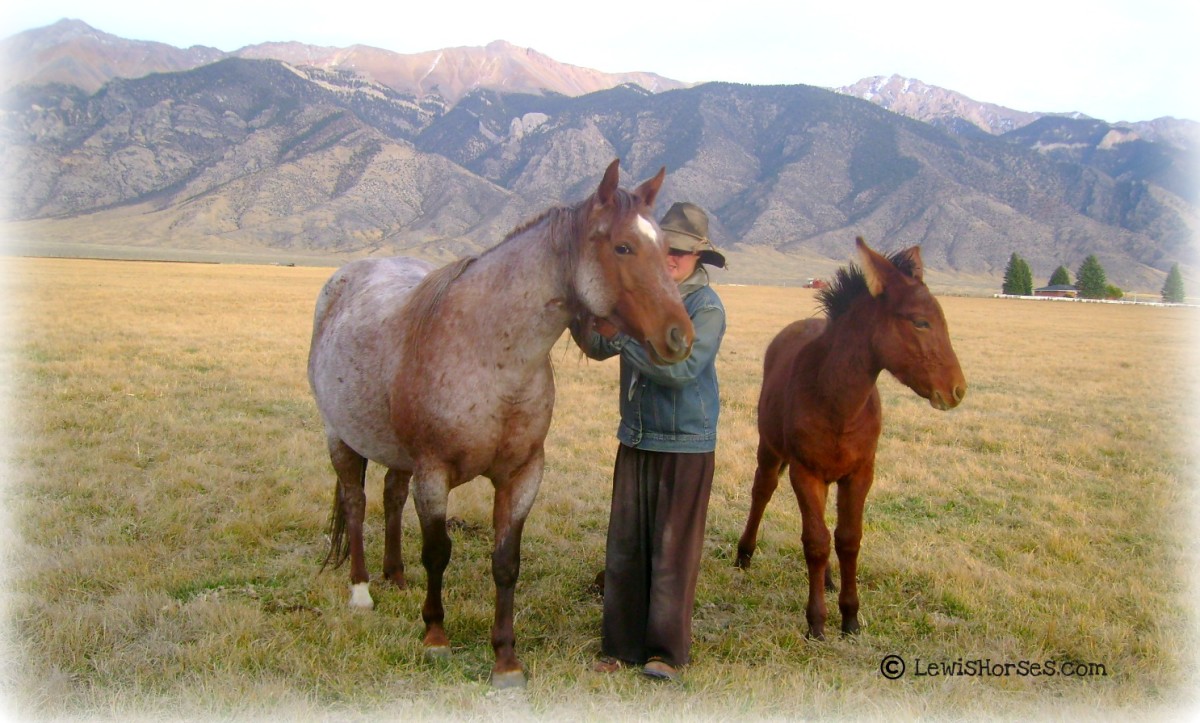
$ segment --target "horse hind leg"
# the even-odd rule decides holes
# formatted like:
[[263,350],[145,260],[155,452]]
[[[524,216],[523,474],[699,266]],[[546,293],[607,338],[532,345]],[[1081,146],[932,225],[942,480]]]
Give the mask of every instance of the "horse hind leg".
[[767,505],[776,490],[783,465],[782,459],[760,441],[758,452],[758,461],[752,490],[751,505],[747,521],[738,543],[735,565],[743,570],[748,568],[757,545],[758,531]]
[[426,595],[422,610],[422,616],[426,629],[423,642],[427,656],[433,658],[444,658],[450,655],[450,643],[444,627],[445,612],[442,599],[444,573],[451,557],[452,543],[446,527],[447,504],[449,489],[449,480],[446,471],[424,472],[417,470],[412,490],[422,536],[422,564],[426,572]]
[[331,461],[337,476],[336,494],[329,527],[330,547],[325,564],[338,567],[349,557],[351,590],[349,604],[352,609],[370,610],[375,606],[369,591],[369,577],[365,562],[363,535],[363,526],[366,506],[365,479],[367,460],[340,440],[331,438],[329,445]]
[[383,563],[384,579],[401,589],[405,588],[407,584],[402,554],[402,512],[408,497],[412,473],[404,470],[389,469],[385,476],[384,487],[385,530],[385,547]]

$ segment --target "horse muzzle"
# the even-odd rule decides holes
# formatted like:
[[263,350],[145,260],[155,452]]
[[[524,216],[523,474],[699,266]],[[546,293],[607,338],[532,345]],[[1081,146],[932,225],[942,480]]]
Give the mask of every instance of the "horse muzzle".
[[954,385],[948,396],[943,394],[940,390],[933,391],[929,398],[931,406],[940,411],[945,411],[955,408],[962,402],[965,397],[967,389],[965,382]]
[[648,339],[644,342],[649,351],[653,361],[660,365],[669,365],[684,361],[690,354],[693,341],[693,333],[691,329],[684,329],[677,325],[673,325],[666,331],[664,342],[661,346]]

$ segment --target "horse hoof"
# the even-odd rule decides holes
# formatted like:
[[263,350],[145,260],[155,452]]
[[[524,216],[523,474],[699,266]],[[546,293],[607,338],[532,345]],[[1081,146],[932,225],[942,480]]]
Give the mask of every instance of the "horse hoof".
[[526,677],[523,671],[518,669],[518,670],[503,672],[497,672],[493,671],[491,675],[491,683],[493,687],[497,689],[524,688],[526,685]]
[[429,646],[424,649],[424,654],[426,658],[430,660],[441,661],[448,660],[451,656],[451,648],[448,646]]
[[353,610],[372,610],[374,607],[374,603],[369,591],[369,583],[364,582],[351,585],[351,594],[349,603],[349,607]]
[[751,563],[751,555],[739,552],[736,558],[735,565],[737,568],[745,570],[749,568]]

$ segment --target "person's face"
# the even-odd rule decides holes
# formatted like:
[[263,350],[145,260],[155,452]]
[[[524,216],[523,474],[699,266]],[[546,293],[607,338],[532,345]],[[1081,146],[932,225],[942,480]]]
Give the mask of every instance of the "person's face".
[[669,249],[666,263],[668,272],[671,277],[677,284],[690,277],[695,270],[698,262],[698,254],[674,249]]

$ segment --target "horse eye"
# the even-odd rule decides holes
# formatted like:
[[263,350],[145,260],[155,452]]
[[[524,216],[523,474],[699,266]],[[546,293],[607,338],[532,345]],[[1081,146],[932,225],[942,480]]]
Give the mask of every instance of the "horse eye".
[[926,330],[930,329],[931,327],[930,323],[924,319],[914,319],[912,322],[917,329]]
[[627,244],[621,244],[616,246],[614,250],[619,255],[628,255],[633,253],[633,250],[631,246]]

